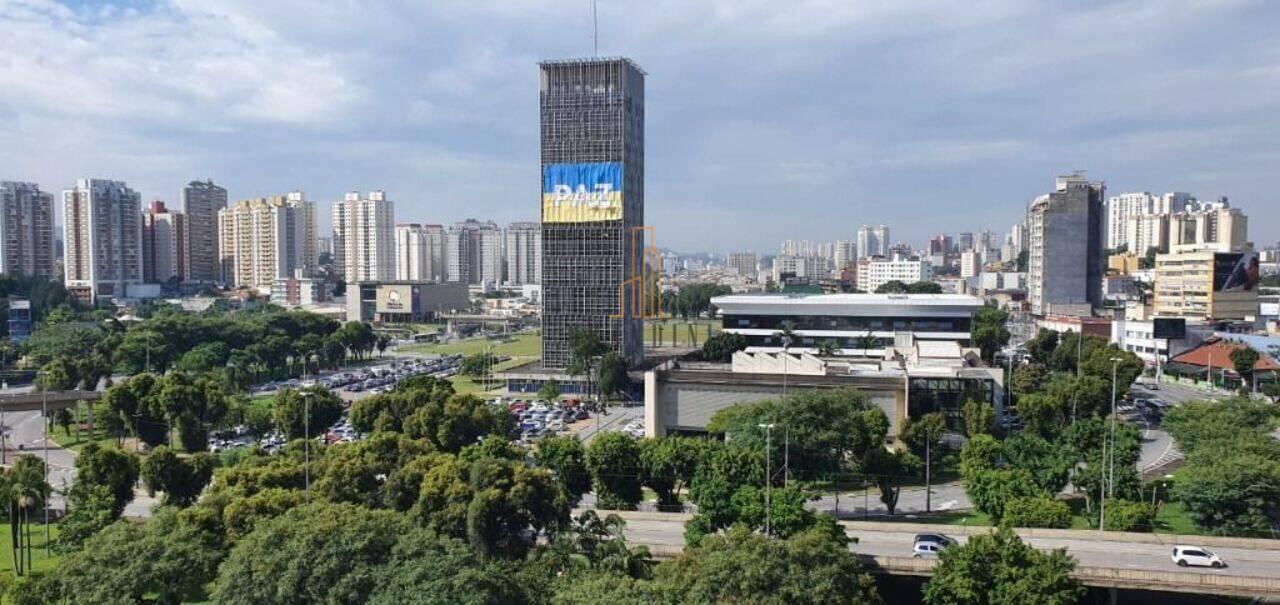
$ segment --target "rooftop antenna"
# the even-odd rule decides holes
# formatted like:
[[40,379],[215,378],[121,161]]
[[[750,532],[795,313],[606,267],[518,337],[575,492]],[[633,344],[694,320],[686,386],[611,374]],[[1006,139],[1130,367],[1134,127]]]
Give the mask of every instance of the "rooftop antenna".
[[593,35],[593,57],[598,57],[598,29],[597,8],[597,4],[596,0],[592,0]]

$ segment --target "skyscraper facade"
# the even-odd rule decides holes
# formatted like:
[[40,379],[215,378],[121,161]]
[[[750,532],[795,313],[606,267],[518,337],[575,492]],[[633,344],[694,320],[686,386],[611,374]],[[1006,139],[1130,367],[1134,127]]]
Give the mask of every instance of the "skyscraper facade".
[[54,215],[52,194],[41,190],[36,183],[0,181],[0,273],[33,276],[49,279],[54,279],[54,256],[53,233]]
[[173,212],[167,209],[163,201],[155,200],[143,215],[142,245],[143,249],[143,280],[147,283],[162,284],[174,279],[184,282],[189,272],[189,226],[183,213]]
[[1028,217],[1029,237],[1028,297],[1033,315],[1054,314],[1088,316],[1094,307],[1102,305],[1101,279],[1102,271],[1101,254],[1104,242],[1103,197],[1106,189],[1101,182],[1088,182],[1081,172],[1057,178],[1054,192],[1039,197],[1032,203]]
[[308,275],[315,269],[317,262],[314,217],[314,203],[307,200],[302,192],[292,192],[285,195],[242,200],[219,212],[219,246],[224,281],[232,285],[254,288],[264,293],[269,293],[275,280],[292,277],[298,274]]
[[571,363],[570,336],[577,330],[591,330],[612,350],[632,364],[643,359],[643,310],[637,303],[643,296],[632,295],[644,270],[644,150],[645,74],[633,61],[623,58],[546,61],[540,64],[540,103],[542,186],[542,363],[546,368],[563,369]]
[[396,272],[394,229],[394,203],[387,199],[383,191],[372,191],[365,198],[356,192],[348,192],[343,199],[334,203],[332,216],[334,228],[334,262],[347,282],[378,281],[392,280]]
[[506,283],[513,285],[539,284],[541,280],[541,225],[536,222],[516,222],[509,225],[506,232]]
[[63,190],[64,224],[64,253],[65,285],[70,293],[83,302],[92,304],[101,299],[113,299],[127,296],[127,286],[143,283],[141,196],[124,182],[99,179],[79,179],[73,189]]
[[474,219],[469,219],[457,223],[447,231],[445,247],[446,281],[471,285],[490,284],[500,284],[502,279],[503,247],[502,230],[492,221],[481,222]]
[[188,245],[189,251],[188,263],[189,271],[186,277],[189,281],[210,283],[221,280],[221,272],[218,231],[218,212],[227,207],[227,190],[214,184],[211,180],[190,182],[182,191],[182,206],[190,237]]

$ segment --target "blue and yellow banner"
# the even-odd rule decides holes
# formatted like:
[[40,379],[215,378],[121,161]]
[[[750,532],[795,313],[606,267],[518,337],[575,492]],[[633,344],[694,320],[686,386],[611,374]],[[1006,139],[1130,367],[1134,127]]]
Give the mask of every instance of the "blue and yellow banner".
[[572,163],[548,164],[543,167],[542,222],[587,222],[621,220],[623,211],[622,164],[617,162],[600,162],[596,163]]

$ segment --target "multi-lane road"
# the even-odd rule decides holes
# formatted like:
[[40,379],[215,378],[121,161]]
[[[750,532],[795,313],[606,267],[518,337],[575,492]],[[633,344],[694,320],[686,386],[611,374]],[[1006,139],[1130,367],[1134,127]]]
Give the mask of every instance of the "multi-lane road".
[[[1280,577],[1280,550],[1256,550],[1244,548],[1210,548],[1227,562],[1228,567],[1220,570],[1189,570],[1177,567],[1171,560],[1172,543],[1139,543],[1108,539],[1104,532],[1076,531],[1071,538],[1024,537],[1025,541],[1036,548],[1046,550],[1066,548],[1081,566],[1152,571],[1202,573],[1256,577]],[[657,547],[666,551],[684,546],[684,525],[687,515],[651,513],[625,513],[617,513],[627,521],[626,535],[629,541],[636,544]],[[902,523],[898,531],[869,531],[855,522],[846,522],[848,535],[857,538],[857,543],[849,546],[854,553],[877,556],[910,557],[915,536],[920,527]],[[958,534],[951,536],[963,544],[968,538]],[[881,528],[887,524],[873,524]]]

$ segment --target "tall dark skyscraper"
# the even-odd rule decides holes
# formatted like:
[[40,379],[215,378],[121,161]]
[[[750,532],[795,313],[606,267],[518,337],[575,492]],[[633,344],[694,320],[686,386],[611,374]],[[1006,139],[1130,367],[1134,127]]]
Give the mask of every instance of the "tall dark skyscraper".
[[544,367],[560,370],[571,363],[570,335],[583,327],[595,331],[612,350],[634,363],[643,359],[643,312],[634,293],[644,262],[644,87],[645,73],[632,61],[621,57],[548,61],[540,64],[540,106],[542,185],[542,358]]

